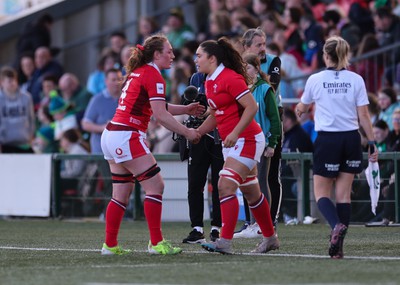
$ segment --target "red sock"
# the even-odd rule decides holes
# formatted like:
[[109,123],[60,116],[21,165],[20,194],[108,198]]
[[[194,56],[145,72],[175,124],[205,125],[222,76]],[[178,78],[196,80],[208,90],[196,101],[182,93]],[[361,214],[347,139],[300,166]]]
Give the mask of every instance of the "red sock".
[[229,240],[233,238],[233,236],[238,217],[239,211],[239,204],[236,195],[229,195],[231,196],[226,196],[220,199],[221,216],[222,222],[221,237]]
[[118,243],[117,239],[122,219],[124,215],[124,213],[126,209],[126,205],[112,198],[108,205],[106,212],[106,229],[105,242],[107,246],[111,247],[115,247]]
[[263,194],[261,194],[260,198],[255,204],[251,205],[249,205],[249,207],[253,215],[261,230],[264,237],[270,237],[275,234],[274,230],[272,220],[271,218],[269,205]]
[[161,224],[162,202],[162,195],[146,195],[144,201],[144,211],[147,222],[150,235],[150,238],[152,245],[156,245],[163,240],[161,229]]

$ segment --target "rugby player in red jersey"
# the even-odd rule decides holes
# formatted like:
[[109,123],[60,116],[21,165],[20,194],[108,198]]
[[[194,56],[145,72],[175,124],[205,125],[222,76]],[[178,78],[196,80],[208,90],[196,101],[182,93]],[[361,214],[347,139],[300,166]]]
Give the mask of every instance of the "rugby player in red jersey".
[[225,254],[232,254],[232,240],[238,216],[239,206],[235,190],[239,187],[248,202],[253,215],[258,223],[264,237],[253,252],[258,253],[264,253],[279,248],[279,241],[274,231],[268,202],[261,192],[257,178],[257,165],[265,147],[265,137],[260,127],[254,119],[257,109],[257,104],[248,87],[249,78],[246,71],[246,65],[240,55],[229,42],[226,38],[221,38],[217,41],[212,40],[201,43],[196,53],[197,57],[195,61],[199,71],[208,75],[205,83],[207,100],[212,113],[198,129],[202,135],[217,127],[223,142],[224,167],[221,171],[218,185],[222,219],[221,237],[214,242],[201,244],[203,248],[209,251]]
[[132,54],[126,67],[127,73],[115,115],[102,134],[101,145],[105,158],[109,163],[112,175],[113,187],[112,198],[107,208],[106,215],[106,233],[102,251],[103,255],[120,255],[132,252],[119,246],[117,238],[120,226],[135,180],[140,183],[146,194],[144,201],[144,210],[150,234],[150,240],[148,246],[149,254],[176,254],[182,252],[180,248],[174,247],[163,238],[161,228],[162,199],[164,184],[157,162],[146,144],[146,133],[151,115],[162,125],[173,132],[184,136],[190,141],[196,140],[201,137],[197,129],[189,129],[176,120],[173,116],[181,114],[198,115],[203,114],[206,109],[197,102],[189,105],[175,105],[166,103],[166,84],[161,75],[161,70],[170,68],[174,56],[172,46],[164,35],[156,34],[146,39],[143,45],[138,45],[132,49]]

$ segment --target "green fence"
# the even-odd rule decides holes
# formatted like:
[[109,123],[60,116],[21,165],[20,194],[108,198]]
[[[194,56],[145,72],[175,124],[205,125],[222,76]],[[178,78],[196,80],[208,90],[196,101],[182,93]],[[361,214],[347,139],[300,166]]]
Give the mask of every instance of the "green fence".
[[[101,155],[77,155],[53,154],[52,173],[52,217],[71,216],[69,212],[63,213],[65,207],[69,205],[77,204],[85,209],[81,214],[75,216],[92,216],[101,215],[102,210],[109,201],[111,193],[111,177],[109,172],[107,163]],[[282,156],[282,163],[287,164],[294,163],[299,166],[299,170],[291,177],[286,177],[282,176],[282,179],[290,179],[298,181],[301,188],[300,194],[297,213],[300,218],[310,215],[310,191],[312,191],[312,153],[284,153]],[[395,204],[395,221],[397,224],[400,220],[400,199],[399,190],[400,186],[399,173],[399,169],[400,153],[396,152],[380,154],[379,159],[380,164],[390,163],[395,175],[395,182],[394,186],[395,190],[394,200],[380,200],[380,203],[390,202]],[[86,162],[86,169],[79,176],[72,179],[68,178],[62,178],[60,174],[62,162],[66,160],[81,160]],[[132,218],[137,219],[143,219],[143,214],[142,201],[140,185],[136,183],[132,201],[133,207]],[[167,154],[165,155],[156,155],[157,161],[179,161],[179,154]],[[353,199],[352,203],[357,206],[357,203],[370,203],[370,199]],[[356,177],[355,182],[365,186],[365,178],[361,175]],[[102,182],[101,187],[108,189],[100,194],[96,192]],[[381,177],[381,180],[388,182],[389,177]],[[68,189],[68,184],[75,186],[75,189]],[[368,154],[364,153],[365,164]],[[101,209],[94,209],[98,206]]]

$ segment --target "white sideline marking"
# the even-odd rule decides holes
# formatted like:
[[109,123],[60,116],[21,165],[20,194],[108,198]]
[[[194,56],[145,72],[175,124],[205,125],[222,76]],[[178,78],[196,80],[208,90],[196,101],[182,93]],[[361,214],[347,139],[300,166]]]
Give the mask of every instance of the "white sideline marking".
[[[151,283],[96,283],[91,282],[89,283],[84,283],[84,285],[173,285],[171,284]],[[363,285],[366,283],[313,283],[311,284],[314,285],[359,285]],[[311,283],[295,283],[298,285],[310,285]],[[380,283],[383,284],[390,285],[394,285],[397,283],[392,282],[390,283]],[[270,284],[264,283],[261,285],[279,285],[277,284]],[[179,284],[173,284],[176,285],[181,285]],[[255,284],[253,285],[257,285],[259,284]],[[221,284],[224,285],[226,284]]]
[[[37,251],[62,251],[85,252],[99,252],[100,254],[101,249],[84,249],[62,248],[32,248],[24,247],[4,246],[0,246],[0,250],[14,250]],[[326,259],[330,259],[330,257],[326,255],[302,254],[280,253],[261,254],[255,253],[242,253],[238,252],[233,255],[257,256],[268,257],[298,257],[303,258]],[[345,256],[345,259],[350,259],[373,260],[382,260],[386,261],[395,260],[400,260],[400,257],[380,256]],[[206,251],[184,251],[183,254],[218,254],[216,253],[210,253]],[[147,253],[147,250],[133,250],[133,252],[140,253]]]

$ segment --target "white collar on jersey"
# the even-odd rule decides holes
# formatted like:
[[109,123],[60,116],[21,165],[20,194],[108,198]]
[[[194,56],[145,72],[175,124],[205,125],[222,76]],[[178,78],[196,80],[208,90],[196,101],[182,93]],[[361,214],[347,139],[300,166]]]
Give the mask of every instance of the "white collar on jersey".
[[210,76],[207,76],[206,80],[215,80],[218,75],[224,70],[225,66],[223,64],[222,62]]
[[147,64],[153,67],[157,70],[158,70],[158,71],[161,75],[161,72],[159,68],[155,63],[151,62]]

